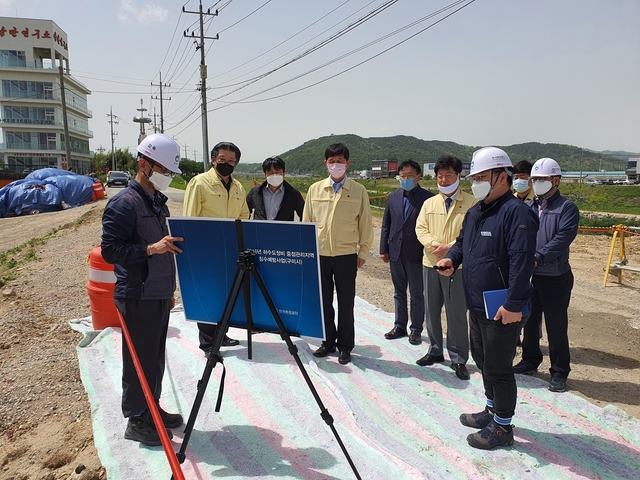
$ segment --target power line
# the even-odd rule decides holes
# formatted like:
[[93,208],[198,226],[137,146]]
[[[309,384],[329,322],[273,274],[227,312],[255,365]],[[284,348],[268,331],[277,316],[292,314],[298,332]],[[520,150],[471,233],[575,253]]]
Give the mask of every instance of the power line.
[[[302,77],[336,61],[352,54],[360,50],[409,28],[409,26],[404,27],[373,42],[350,52],[320,66],[310,70],[291,79],[257,93],[248,96],[238,101],[229,102],[225,105],[209,110],[211,112],[216,111],[231,105],[238,103],[256,103],[276,99],[296,93],[318,85],[343,74],[360,66],[382,55],[422,33],[432,27],[443,21],[474,2],[476,0],[469,0],[466,4],[457,9],[412,35],[372,56],[352,66],[326,78],[301,88],[279,95],[263,99],[252,101],[244,101],[248,99],[267,92]],[[436,12],[431,14],[411,24],[412,26],[436,15],[458,4],[463,3],[467,0],[460,0]],[[217,101],[217,98],[210,101]]]

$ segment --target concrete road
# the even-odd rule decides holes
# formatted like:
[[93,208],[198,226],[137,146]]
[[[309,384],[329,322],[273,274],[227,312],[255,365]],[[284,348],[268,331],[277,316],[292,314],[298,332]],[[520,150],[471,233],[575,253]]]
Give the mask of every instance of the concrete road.
[[[172,200],[176,202],[182,203],[184,198],[184,190],[168,187],[163,193]],[[123,189],[120,187],[106,187],[106,191],[109,199],[116,194]]]

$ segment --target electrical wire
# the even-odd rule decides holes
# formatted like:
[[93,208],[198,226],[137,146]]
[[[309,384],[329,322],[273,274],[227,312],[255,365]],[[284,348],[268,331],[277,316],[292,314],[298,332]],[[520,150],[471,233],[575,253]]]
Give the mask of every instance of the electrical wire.
[[259,7],[239,20],[222,30],[218,32],[216,36],[228,30],[237,25],[257,12],[272,1],[273,0],[268,0]]
[[[302,74],[282,83],[236,101],[231,101],[219,107],[207,110],[207,113],[214,112],[232,105],[242,103],[256,103],[284,97],[313,87],[337,77],[362,65],[378,57],[403,44],[419,35],[475,2],[475,0],[471,0],[459,8],[441,18],[424,28],[391,46],[360,62],[335,74],[301,88],[289,92],[264,99],[245,101],[249,99],[267,92],[303,76],[322,67],[317,67],[306,73]],[[433,13],[428,15],[378,39],[347,54],[343,55],[337,58],[341,59],[369,46],[392,36],[451,8],[467,0],[459,0]],[[179,135],[192,125],[198,120],[198,116],[195,119],[174,135]],[[220,101],[219,99],[215,99],[207,102]],[[332,61],[326,64],[334,63],[337,59]],[[176,126],[182,124],[182,121],[176,124]],[[191,114],[195,113],[195,108]]]
[[[286,81],[257,93],[248,96],[238,101],[229,102],[225,105],[209,110],[207,112],[213,112],[237,103],[256,103],[284,97],[307,89],[318,85],[343,74],[360,66],[382,55],[415,37],[466,7],[476,0],[469,0],[466,4],[457,9],[412,35],[368,58],[352,66],[326,78],[301,88],[279,95],[264,99],[252,101],[244,101],[262,94],[295,80],[310,73],[318,70],[329,64],[334,63],[335,59],[321,66],[317,67]],[[406,30],[410,26],[406,26],[367,45],[346,54],[337,59],[345,58],[353,53],[398,33],[400,31]],[[459,0],[435,13],[428,15],[410,25],[414,25],[419,23],[458,4],[463,3],[467,0]]]
[[372,19],[397,2],[399,0],[389,0],[357,20],[343,28],[336,33],[328,37],[312,47],[281,65],[251,80],[246,82],[240,86],[210,101],[217,101],[245,88],[291,64],[309,55],[345,35],[349,32],[362,25],[367,21]]
[[[352,0],[346,0],[341,4],[304,28],[288,38],[267,50],[247,61],[231,69],[209,78],[214,79],[223,76],[236,70],[258,59],[294,38],[313,26],[351,1]],[[325,30],[309,40],[265,64],[264,64],[257,68],[230,80],[231,81],[249,74],[283,57],[296,50],[307,43],[316,38],[345,20],[344,19]],[[346,18],[347,19],[375,1],[373,0],[366,5],[362,7]],[[223,86],[217,86],[215,87],[208,87],[211,88],[226,88]],[[238,84],[227,85],[227,87],[241,84],[241,82],[237,83]]]

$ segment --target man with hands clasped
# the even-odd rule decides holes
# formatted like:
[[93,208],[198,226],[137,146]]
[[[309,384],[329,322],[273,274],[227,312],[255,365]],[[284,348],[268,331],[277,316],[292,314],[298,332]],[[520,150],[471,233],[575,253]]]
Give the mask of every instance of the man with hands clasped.
[[439,194],[425,201],[418,217],[415,228],[418,239],[424,247],[422,265],[426,304],[426,325],[430,344],[427,354],[415,362],[419,365],[427,366],[444,361],[443,338],[441,315],[443,305],[445,306],[447,323],[447,348],[451,361],[451,367],[460,380],[469,380],[470,376],[466,367],[469,354],[467,311],[462,280],[462,272],[458,270],[448,277],[440,276],[433,266],[446,255],[458,236],[466,213],[477,201],[473,196],[460,190],[459,185],[462,169],[462,160],[452,156],[442,156],[437,161],[434,168]]
[[425,315],[425,308],[422,269],[423,246],[416,237],[416,220],[422,206],[433,194],[420,186],[421,172],[419,164],[411,159],[401,163],[398,168],[400,189],[390,194],[387,201],[382,221],[380,240],[380,257],[385,263],[389,263],[391,276],[394,287],[395,315],[394,327],[384,335],[388,340],[406,337],[409,320],[409,312],[407,308],[407,287],[409,287],[411,297],[410,306],[410,327],[409,342],[414,345],[419,345],[422,341],[421,336]]

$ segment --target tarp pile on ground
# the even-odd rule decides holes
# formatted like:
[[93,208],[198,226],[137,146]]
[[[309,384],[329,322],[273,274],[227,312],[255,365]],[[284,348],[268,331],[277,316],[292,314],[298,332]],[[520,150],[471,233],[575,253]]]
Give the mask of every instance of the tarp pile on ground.
[[[393,324],[393,316],[356,297],[356,344],[350,365],[340,366],[335,355],[320,360],[311,355],[315,346],[294,338],[301,358],[348,451],[363,479],[478,478],[640,478],[640,421],[612,406],[600,408],[571,393],[551,393],[542,379],[518,376],[519,394],[515,420],[515,444],[512,448],[484,451],[469,448],[464,438],[473,431],[457,421],[461,412],[479,411],[484,407],[481,375],[470,361],[471,381],[459,381],[446,363],[427,367],[416,366],[415,360],[424,354],[428,345],[412,346],[405,340],[386,341],[382,336]],[[230,479],[263,478],[349,479],[355,478],[330,429],[320,417],[320,410],[280,336],[273,334],[253,334],[253,360],[247,360],[246,331],[233,329],[231,335],[244,340],[240,346],[222,350],[227,373],[221,413],[214,413],[221,367],[216,365],[193,431],[183,469],[186,478],[206,479],[223,476]],[[148,447],[123,439],[126,421],[121,415],[121,330],[92,331],[90,318],[70,322],[86,336],[78,349],[82,378],[91,403],[95,443],[110,480],[139,478],[164,480],[172,475],[162,447]],[[188,418],[206,362],[198,347],[198,328],[177,307],[172,313],[167,344],[167,366],[163,396],[164,408]],[[177,453],[183,437],[182,431],[175,428],[172,442]]]
[[93,186],[95,179],[57,168],[44,168],[32,172],[24,179],[15,181],[0,189],[0,217],[16,216],[57,211],[66,208],[81,206],[91,201],[93,197]]

